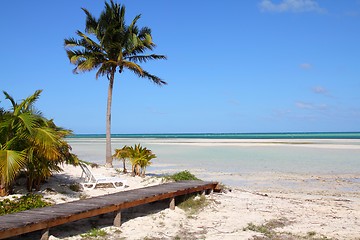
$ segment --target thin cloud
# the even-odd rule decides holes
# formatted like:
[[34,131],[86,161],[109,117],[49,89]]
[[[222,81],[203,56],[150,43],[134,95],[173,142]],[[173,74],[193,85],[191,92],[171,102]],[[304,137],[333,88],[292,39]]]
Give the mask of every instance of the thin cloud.
[[148,113],[155,115],[165,115],[168,113],[160,111],[157,109],[152,107],[148,107],[147,109]]
[[329,107],[325,104],[316,104],[310,103],[299,101],[298,100],[295,104],[297,108],[301,109],[318,110],[324,110],[328,108]]
[[277,109],[273,111],[273,115],[269,118],[273,120],[282,120],[280,119],[287,120],[292,120],[309,121],[313,121],[317,119],[317,115],[310,111],[306,113],[299,113],[295,111],[286,110],[282,109],[283,110]]
[[287,118],[285,117],[291,116],[292,112],[290,110],[286,109],[277,109],[273,110],[273,116],[276,118]]
[[317,94],[326,94],[324,95],[328,94],[328,93],[327,89],[321,86],[315,86],[317,87],[313,87],[312,91]]
[[236,99],[232,98],[228,100],[228,103],[231,105],[236,106],[240,106],[240,102]]
[[346,16],[351,17],[358,17],[360,15],[358,11],[352,10],[351,11],[347,11],[343,14]]
[[319,5],[316,1],[312,0],[283,0],[282,2],[278,3],[274,3],[270,0],[262,0],[259,5],[261,11],[268,12],[280,12],[278,13],[285,12],[325,12],[325,10],[319,6]]
[[312,66],[310,63],[302,63],[301,65],[300,63],[300,68],[305,69],[303,70],[307,70],[313,67]]
[[310,103],[307,103],[299,101],[295,103],[296,107],[302,109],[314,109],[314,105]]

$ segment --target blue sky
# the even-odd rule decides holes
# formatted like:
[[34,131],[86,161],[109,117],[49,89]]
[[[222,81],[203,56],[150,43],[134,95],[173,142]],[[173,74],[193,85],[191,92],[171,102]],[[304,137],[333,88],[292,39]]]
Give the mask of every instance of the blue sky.
[[[144,64],[143,68],[167,81],[168,85],[159,87],[128,72],[116,76],[114,89],[112,115],[112,133],[157,133],[260,132],[360,131],[360,0],[339,1],[319,0],[287,0],[171,1],[165,0],[149,1],[129,0],[119,2],[126,5],[128,22],[138,14],[143,14],[138,25],[151,27],[156,47],[154,53],[167,55],[168,59]],[[85,17],[81,7],[86,8],[97,17],[104,7],[104,1],[89,1],[71,0],[51,1],[39,0],[35,1],[6,1],[1,4],[0,15],[1,38],[0,79],[0,90],[5,90],[18,100],[25,98],[38,89],[43,89],[42,94],[36,105],[47,118],[53,118],[58,125],[72,130],[76,133],[105,133],[105,117],[108,81],[104,78],[95,79],[95,72],[74,75],[63,46],[63,38],[74,37],[76,30],[84,31]],[[1,105],[7,108],[8,102],[1,96]]]

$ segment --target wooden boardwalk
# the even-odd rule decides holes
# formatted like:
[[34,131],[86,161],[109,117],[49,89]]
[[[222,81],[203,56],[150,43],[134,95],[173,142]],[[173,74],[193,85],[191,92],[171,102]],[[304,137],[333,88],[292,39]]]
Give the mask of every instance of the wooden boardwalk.
[[169,183],[143,188],[115,193],[72,202],[54,205],[42,208],[33,209],[11,214],[0,216],[0,239],[16,236],[34,231],[43,230],[43,234],[41,239],[47,239],[49,234],[49,228],[70,222],[103,214],[113,212],[117,213],[114,220],[114,225],[119,227],[121,224],[121,210],[141,205],[166,199],[169,199],[170,208],[175,209],[175,197],[189,194],[197,192],[205,192],[214,190],[217,186],[217,182],[195,181],[180,181],[182,182]]

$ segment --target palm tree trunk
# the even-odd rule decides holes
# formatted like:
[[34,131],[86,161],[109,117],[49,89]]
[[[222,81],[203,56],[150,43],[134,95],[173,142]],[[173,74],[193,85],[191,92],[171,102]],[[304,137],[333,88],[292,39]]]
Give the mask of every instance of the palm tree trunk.
[[1,177],[0,182],[0,197],[8,195],[8,190],[7,192],[6,185],[4,183],[5,181],[3,177]]
[[108,94],[107,104],[106,121],[106,165],[104,165],[108,168],[112,168],[113,166],[112,162],[111,145],[111,113],[112,97],[113,87],[115,71],[112,71],[112,72],[109,79]]
[[135,164],[132,165],[132,169],[131,176],[133,176],[133,178],[136,174],[135,168]]
[[126,173],[127,173],[126,164],[126,160],[127,159],[123,158],[123,172]]
[[140,176],[141,174],[140,166],[138,163],[136,166],[136,176]]

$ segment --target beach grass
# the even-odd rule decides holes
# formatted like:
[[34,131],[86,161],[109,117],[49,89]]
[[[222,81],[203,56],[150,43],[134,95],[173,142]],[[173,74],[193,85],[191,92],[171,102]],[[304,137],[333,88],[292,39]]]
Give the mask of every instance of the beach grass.
[[100,237],[104,237],[107,236],[107,232],[104,230],[96,228],[94,228],[90,230],[86,233],[85,234],[81,234],[82,239],[92,239]]
[[178,207],[186,212],[187,214],[192,215],[196,214],[201,210],[206,207],[209,203],[204,195],[192,195],[178,205]]
[[278,219],[274,219],[270,220],[264,224],[261,224],[257,225],[253,223],[249,223],[246,227],[243,228],[243,231],[251,231],[262,234],[259,236],[257,235],[252,238],[252,240],[276,240],[280,239],[299,240],[333,240],[333,238],[330,238],[324,235],[316,233],[315,231],[311,231],[309,232],[304,236],[299,235],[288,232],[284,232],[276,231],[277,228],[282,228],[286,226],[291,224],[291,221],[290,221],[285,218],[282,218]]

